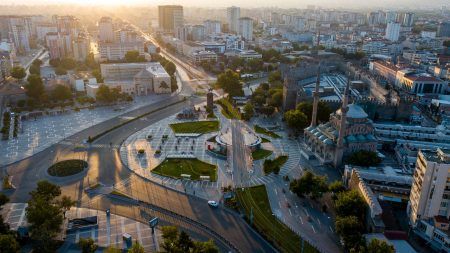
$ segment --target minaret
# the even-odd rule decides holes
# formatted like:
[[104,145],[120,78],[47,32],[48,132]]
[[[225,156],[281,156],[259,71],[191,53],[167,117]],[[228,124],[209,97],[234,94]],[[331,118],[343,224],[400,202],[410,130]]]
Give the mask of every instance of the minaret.
[[337,144],[334,156],[334,160],[333,164],[335,168],[339,167],[341,165],[343,157],[344,149],[344,144],[343,146],[345,132],[346,130],[346,115],[348,111],[348,104],[350,89],[350,77],[348,76],[347,84],[344,93],[343,102],[341,108],[341,116],[339,133],[338,137]]
[[320,63],[319,61],[317,76],[316,84],[314,93],[313,94],[313,105],[311,123],[311,127],[315,127],[317,124],[317,116],[319,99],[319,95],[320,79]]

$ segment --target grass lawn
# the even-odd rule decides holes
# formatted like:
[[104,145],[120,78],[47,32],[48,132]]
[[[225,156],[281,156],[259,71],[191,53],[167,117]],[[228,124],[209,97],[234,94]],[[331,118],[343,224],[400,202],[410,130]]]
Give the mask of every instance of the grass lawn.
[[253,160],[259,160],[269,156],[274,152],[270,150],[260,149],[258,149],[252,152],[252,156]]
[[260,125],[255,125],[254,128],[256,133],[264,134],[265,135],[269,136],[273,138],[281,138],[281,136],[272,131],[269,130],[265,128],[258,126]]
[[51,176],[62,177],[74,175],[81,172],[86,168],[88,167],[88,163],[83,160],[74,159],[70,160],[67,160],[58,162],[52,165],[48,170],[48,172]]
[[211,121],[202,121],[186,122],[180,123],[170,124],[171,129],[176,133],[200,133],[200,134],[217,131],[219,130],[219,122],[215,120]]
[[175,178],[181,178],[181,174],[187,174],[191,175],[191,180],[199,180],[201,176],[209,176],[211,181],[217,181],[217,166],[202,161],[197,159],[191,159],[167,158],[160,164],[156,168],[152,170],[153,173],[164,176]]
[[266,143],[271,142],[269,139],[262,137],[261,138],[262,143]]
[[235,108],[233,106],[227,99],[223,98],[217,101],[217,103],[222,107],[222,111],[221,111],[224,116],[229,119],[241,119],[241,116],[238,110]]
[[288,156],[284,155],[280,156],[279,156],[273,160],[268,159],[264,161],[263,167],[264,171],[265,174],[269,174],[272,172],[276,173],[277,175],[279,171],[282,165],[283,165],[287,162],[288,158]]
[[[272,213],[265,186],[261,185],[243,189],[238,188],[236,193],[237,193],[238,202],[243,209],[247,219],[250,215],[251,210],[253,207],[253,224],[259,232],[281,252],[286,252],[293,253],[300,252],[301,246],[301,238],[284,224],[279,221]],[[304,244],[304,253],[318,253],[318,251],[305,241]]]

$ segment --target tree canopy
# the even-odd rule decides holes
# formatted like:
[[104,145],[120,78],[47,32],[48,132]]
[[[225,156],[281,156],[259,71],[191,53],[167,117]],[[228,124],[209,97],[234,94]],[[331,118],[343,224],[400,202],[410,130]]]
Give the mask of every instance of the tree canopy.
[[314,198],[319,197],[328,190],[327,180],[325,176],[320,176],[316,175],[309,171],[307,171],[298,179],[293,180],[290,184],[290,189],[299,196],[302,197],[306,195],[309,195]]
[[287,124],[289,127],[297,131],[303,131],[304,128],[308,126],[308,119],[306,115],[300,111],[298,110],[290,110],[286,112],[284,116]]
[[240,80],[239,74],[229,69],[227,69],[224,73],[220,74],[217,79],[217,84],[219,88],[221,88],[232,97],[235,96],[241,96],[243,95],[242,84]]
[[395,248],[391,245],[387,243],[387,242],[383,240],[379,240],[375,238],[376,239],[373,239],[367,244],[366,249],[366,253],[395,253]]
[[125,61],[130,63],[137,62],[144,62],[146,61],[144,57],[145,56],[140,56],[140,55],[139,51],[135,50],[130,51],[126,52],[125,57]]
[[37,75],[30,75],[27,79],[27,83],[25,86],[26,95],[31,98],[36,100],[37,101],[41,101],[43,97],[45,94],[45,90],[41,77]]
[[249,120],[253,117],[254,113],[254,109],[253,105],[249,102],[247,102],[244,107],[243,110],[244,110],[243,119],[245,120]]
[[[323,101],[319,101],[318,105],[317,116],[317,121],[320,122],[325,122],[329,120],[329,117],[332,112],[331,108],[324,102]],[[296,109],[300,111],[306,115],[308,119],[308,122],[311,122],[312,118],[313,103],[311,102],[302,102],[297,105]]]
[[376,166],[382,161],[381,159],[376,152],[372,151],[363,150],[359,150],[359,151],[354,152],[347,158],[347,162],[350,164],[354,165],[367,167],[372,166]]
[[172,253],[190,252],[207,253],[214,253],[219,252],[217,247],[212,240],[207,241],[205,242],[193,241],[187,233],[183,231],[179,232],[175,226],[165,226],[161,228],[162,230],[162,235],[164,242],[162,243],[162,247],[165,252]]
[[54,89],[52,90],[51,95],[52,100],[61,101],[67,100],[72,98],[72,93],[69,87],[62,85],[58,84],[60,85],[56,85]]
[[110,89],[108,86],[104,85],[100,85],[97,91],[96,96],[96,100],[100,102],[106,103],[110,103],[114,102],[118,100],[120,96],[120,90],[119,92],[118,88],[114,88]]
[[337,194],[337,198],[335,201],[335,209],[338,216],[354,216],[358,217],[360,221],[364,221],[365,219],[366,208],[366,204],[364,200],[358,191],[354,190],[346,191]]
[[347,250],[360,248],[357,246],[360,245],[362,241],[362,236],[360,232],[362,229],[361,223],[356,216],[337,216],[335,223],[336,233],[341,236],[344,242],[344,246]]
[[22,80],[26,75],[25,69],[23,67],[19,66],[16,66],[11,69],[11,76],[17,79]]

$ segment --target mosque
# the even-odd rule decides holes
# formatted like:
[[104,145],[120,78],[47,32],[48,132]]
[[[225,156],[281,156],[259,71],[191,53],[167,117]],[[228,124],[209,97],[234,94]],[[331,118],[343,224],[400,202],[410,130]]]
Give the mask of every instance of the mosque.
[[314,93],[313,94],[313,108],[311,125],[304,129],[304,140],[306,144],[321,162],[326,163],[331,163],[334,167],[338,167],[342,165],[342,161],[344,157],[356,151],[363,150],[376,151],[377,147],[377,140],[373,123],[368,117],[367,113],[357,104],[349,104],[349,99],[350,81],[348,80],[344,93],[342,105],[340,109],[330,115],[329,122],[317,125],[317,114],[319,99],[320,72],[318,72],[318,76]]

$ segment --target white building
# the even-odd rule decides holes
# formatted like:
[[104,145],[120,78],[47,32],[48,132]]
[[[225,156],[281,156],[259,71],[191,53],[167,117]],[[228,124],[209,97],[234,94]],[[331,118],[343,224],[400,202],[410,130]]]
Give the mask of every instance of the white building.
[[193,27],[192,25],[191,36],[192,40],[195,41],[203,41],[205,39],[206,35],[206,29],[204,25],[194,25]]
[[117,87],[123,92],[133,95],[145,95],[153,93],[161,94],[162,93],[171,93],[171,78],[159,62],[145,62],[143,63],[125,63],[101,64],[101,72],[104,79],[104,84],[112,88]]
[[198,63],[206,61],[217,61],[217,55],[215,52],[209,51],[199,51],[192,53],[190,57],[194,62]]
[[244,17],[239,19],[239,34],[247,41],[252,41],[253,39],[253,19],[246,17]]
[[411,225],[416,227],[418,220],[432,218],[436,216],[442,216],[448,219],[450,212],[450,193],[449,189],[450,175],[450,154],[448,150],[438,148],[437,151],[419,151],[417,158],[416,167],[407,211],[409,216]]
[[238,33],[239,31],[239,26],[240,12],[240,8],[238,7],[233,6],[228,8],[227,9],[227,19],[229,27],[230,32]]
[[206,33],[207,35],[216,34],[220,34],[221,32],[221,22],[216,20],[207,20],[203,23],[206,29]]
[[398,41],[400,33],[400,25],[399,23],[389,22],[387,25],[385,36],[386,39],[392,41]]
[[99,47],[100,55],[101,60],[120,60],[125,58],[125,54],[129,51],[138,51],[141,56],[144,56],[144,44],[141,40],[136,42],[120,43],[109,43],[103,42],[99,43]]
[[87,72],[78,72],[80,73],[75,73],[70,75],[69,79],[72,86],[75,90],[79,92],[83,92],[86,91],[87,87],[87,85],[95,85],[98,83],[97,82],[96,78]]
[[102,42],[113,42],[114,40],[114,31],[113,22],[111,18],[109,17],[102,17],[98,23],[99,35],[99,41]]

